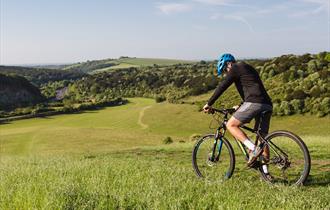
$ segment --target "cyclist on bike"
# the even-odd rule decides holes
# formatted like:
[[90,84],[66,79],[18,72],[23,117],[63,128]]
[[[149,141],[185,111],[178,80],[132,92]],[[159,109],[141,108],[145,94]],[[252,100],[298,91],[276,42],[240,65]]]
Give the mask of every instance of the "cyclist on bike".
[[[219,59],[217,65],[217,72],[219,77],[223,72],[227,73],[224,79],[217,88],[214,93],[203,108],[204,112],[210,113],[213,104],[232,83],[234,83],[243,101],[243,103],[239,106],[234,107],[236,111],[227,123],[226,127],[234,137],[243,143],[249,150],[249,155],[248,166],[252,166],[255,161],[262,151],[260,147],[255,145],[240,128],[241,125],[250,122],[254,117],[256,120],[255,129],[259,124],[260,114],[264,111],[272,111],[272,104],[271,99],[267,93],[257,71],[250,65],[243,62],[237,63],[233,55],[229,54],[223,54]],[[267,134],[269,129],[271,114],[267,114],[263,119],[261,125],[261,133],[263,136]],[[265,160],[269,159],[269,148],[265,146],[263,156]],[[264,172],[268,174],[268,168],[266,164],[263,167]]]

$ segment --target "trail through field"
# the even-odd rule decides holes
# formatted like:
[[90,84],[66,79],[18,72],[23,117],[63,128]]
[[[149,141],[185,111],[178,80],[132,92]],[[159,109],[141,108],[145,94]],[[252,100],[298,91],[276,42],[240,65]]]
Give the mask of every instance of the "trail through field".
[[145,106],[147,107],[143,107],[139,114],[138,122],[137,123],[143,128],[141,129],[146,129],[150,126],[149,125],[142,122],[142,118],[144,117],[144,114],[146,110],[152,107],[153,106]]

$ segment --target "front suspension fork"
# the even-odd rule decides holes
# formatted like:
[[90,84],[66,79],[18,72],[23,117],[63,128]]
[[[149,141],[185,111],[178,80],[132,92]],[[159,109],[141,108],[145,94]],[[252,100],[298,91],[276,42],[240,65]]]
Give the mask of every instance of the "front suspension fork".
[[[216,135],[215,134],[214,144],[212,150],[211,161],[219,161],[222,149],[223,143],[222,136],[222,132],[221,134],[220,129],[218,129]],[[216,156],[216,152],[218,152],[217,154]]]

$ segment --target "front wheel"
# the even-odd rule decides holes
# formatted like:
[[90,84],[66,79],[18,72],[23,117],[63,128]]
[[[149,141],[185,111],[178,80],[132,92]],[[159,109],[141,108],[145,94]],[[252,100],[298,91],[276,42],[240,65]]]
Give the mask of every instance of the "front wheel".
[[289,185],[302,185],[306,180],[308,176],[310,171],[311,163],[309,152],[307,147],[300,137],[288,131],[276,131],[267,135],[264,139],[268,142],[270,154],[268,158],[264,158],[268,161],[262,164],[268,164],[268,174],[264,173],[263,169],[261,167],[260,170],[263,180],[274,183],[281,183]]
[[232,176],[234,170],[235,164],[235,159],[234,152],[231,145],[228,140],[223,137],[216,139],[214,134],[204,136],[197,141],[194,147],[192,157],[192,162],[194,170],[197,176],[212,181],[220,181],[228,179]]

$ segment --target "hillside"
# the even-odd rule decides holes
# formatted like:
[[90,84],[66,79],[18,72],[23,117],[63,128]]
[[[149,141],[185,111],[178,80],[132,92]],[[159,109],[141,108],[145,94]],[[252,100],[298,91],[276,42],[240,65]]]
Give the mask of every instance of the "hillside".
[[[0,67],[1,72],[20,75],[25,77],[30,81],[38,85],[43,95],[50,101],[57,100],[55,104],[49,104],[44,106],[65,107],[71,108],[82,106],[93,107],[97,104],[103,105],[123,97],[140,97],[155,98],[157,102],[166,100],[172,103],[189,103],[198,104],[200,108],[206,101],[223,77],[218,78],[214,76],[216,61],[203,61],[192,63],[181,63],[169,65],[174,60],[154,59],[144,59],[124,57],[116,60],[111,59],[98,61],[93,61],[72,65],[68,70],[55,70],[14,67]],[[274,107],[274,115],[286,115],[310,113],[321,117],[330,114],[330,85],[329,81],[330,71],[330,52],[322,52],[318,54],[290,55],[285,55],[271,59],[260,60],[256,59],[243,60],[255,67],[259,73],[273,101]],[[240,103],[241,99],[233,86],[219,99],[215,105],[229,107]],[[94,74],[86,74],[81,71],[90,71]],[[156,62],[164,65],[150,65]],[[112,65],[120,60],[121,64]],[[127,68],[115,68],[121,65]],[[59,92],[62,97],[57,97]],[[106,70],[112,68],[110,72]]]
[[[288,129],[298,134],[308,146],[312,159],[312,168],[306,187],[289,187],[283,184],[270,185],[260,180],[260,175],[257,171],[246,169],[245,160],[236,143],[230,138],[236,154],[236,168],[233,176],[230,180],[220,181],[221,173],[218,180],[206,181],[197,178],[192,169],[191,154],[195,142],[189,137],[193,134],[210,133],[208,127],[212,117],[204,113],[196,112],[196,106],[186,104],[156,103],[152,99],[132,98],[128,104],[85,113],[60,115],[47,118],[39,118],[17,121],[1,125],[0,137],[1,141],[0,188],[0,209],[307,209],[329,209],[330,177],[329,131],[328,126],[330,119],[299,115],[293,116],[272,118],[271,130]],[[168,136],[172,137],[175,142],[171,144],[165,144],[161,141]]]
[[[93,99],[97,101],[101,101],[105,98],[110,97],[151,97],[159,101],[167,100],[173,103],[184,103],[186,97],[203,94],[214,89],[223,78],[216,78],[213,74],[215,62],[202,62],[191,64],[178,64],[170,66],[155,66],[136,68],[131,68],[89,75],[69,85],[67,99],[73,102],[79,102]],[[311,113],[319,116],[323,116],[330,113],[330,86],[329,82],[330,70],[330,53],[323,52],[315,55],[307,54],[301,56],[287,55],[267,60],[247,60],[247,62],[255,66],[265,84],[274,104],[274,114],[279,115],[290,115],[296,113]],[[218,101],[216,106],[231,106],[240,103],[241,99],[236,92],[235,88],[231,87]],[[206,99],[200,100],[198,98],[190,103],[205,103]]]
[[65,70],[71,70],[78,71],[86,73],[95,73],[100,72],[117,69],[126,69],[132,67],[141,67],[157,65],[161,66],[178,64],[181,63],[192,63],[192,61],[180,60],[171,59],[141,58],[121,57],[117,59],[110,59],[96,60],[78,63],[70,65],[67,66],[62,69]]
[[0,110],[4,110],[12,108],[10,107],[31,106],[40,102],[44,101],[44,97],[41,94],[39,89],[33,85],[23,77],[17,76],[8,76],[1,74],[0,75]]
[[43,84],[50,82],[66,80],[74,80],[82,77],[84,74],[80,72],[72,71],[64,71],[55,69],[35,68],[28,67],[8,66],[1,66],[0,64],[0,73],[10,75],[16,75],[24,77],[35,85],[37,86],[41,86]]

